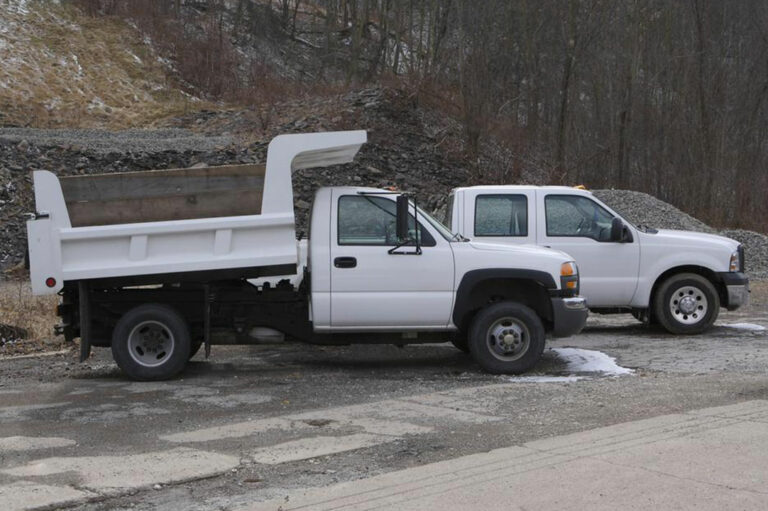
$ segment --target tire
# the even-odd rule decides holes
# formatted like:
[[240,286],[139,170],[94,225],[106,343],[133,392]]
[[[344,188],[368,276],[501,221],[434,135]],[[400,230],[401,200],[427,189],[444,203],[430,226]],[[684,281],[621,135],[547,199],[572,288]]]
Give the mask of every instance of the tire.
[[468,354],[470,352],[468,342],[465,335],[463,336],[458,334],[450,340],[451,342],[458,350]]
[[519,303],[511,302],[501,302],[489,306],[478,313],[474,319],[469,332],[469,349],[474,359],[485,371],[495,374],[519,374],[527,371],[538,363],[545,345],[545,332],[541,319],[532,309]]
[[674,334],[699,334],[709,329],[715,321],[719,313],[720,303],[719,296],[713,284],[707,279],[701,275],[689,273],[681,273],[670,277],[661,284],[655,294],[653,307],[654,315],[663,328]]
[[123,372],[132,379],[142,381],[164,380],[174,377],[184,368],[190,356],[190,334],[185,320],[173,309],[165,305],[153,304],[147,304],[136,307],[124,314],[117,323],[113,331],[111,346],[114,359]]

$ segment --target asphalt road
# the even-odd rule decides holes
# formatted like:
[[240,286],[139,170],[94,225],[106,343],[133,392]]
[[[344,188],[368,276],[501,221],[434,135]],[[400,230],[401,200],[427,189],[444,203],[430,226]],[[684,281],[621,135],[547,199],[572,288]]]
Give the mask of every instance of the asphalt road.
[[[209,361],[198,355],[180,379],[171,382],[139,383],[126,381],[111,361],[109,350],[100,350],[85,364],[77,364],[74,353],[0,360],[0,497],[5,509],[71,506],[77,509],[237,509],[272,499],[288,499],[298,491],[350,481],[625,422],[768,398],[768,331],[729,327],[736,322],[768,327],[768,307],[758,304],[738,313],[724,313],[713,331],[703,336],[677,337],[644,326],[628,316],[593,316],[583,335],[549,343],[552,348],[573,347],[604,352],[635,373],[615,378],[590,372],[548,382],[483,374],[469,357],[447,345],[319,348],[301,345],[215,347]],[[573,376],[560,355],[549,349],[533,376]]]

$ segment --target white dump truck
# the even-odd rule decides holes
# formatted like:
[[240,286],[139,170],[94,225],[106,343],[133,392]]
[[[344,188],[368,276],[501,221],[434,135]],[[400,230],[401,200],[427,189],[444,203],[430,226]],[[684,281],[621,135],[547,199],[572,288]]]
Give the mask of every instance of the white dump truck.
[[[291,171],[350,162],[367,139],[365,131],[280,135],[269,144],[266,166],[248,165],[121,173],[58,178],[48,171],[33,172],[36,212],[28,224],[30,275],[34,294],[60,294],[58,333],[81,340],[81,358],[87,357],[91,346],[110,347],[115,361],[129,377],[141,380],[165,379],[177,374],[202,344],[208,355],[211,343],[249,344],[254,330],[267,328],[281,332],[288,338],[316,344],[452,342],[469,350],[482,368],[493,373],[520,373],[535,365],[543,350],[546,331],[562,337],[581,331],[588,313],[583,298],[577,296],[580,275],[570,255],[543,248],[467,242],[417,207],[412,197],[386,190],[354,187],[320,188],[312,206],[308,241],[296,242]],[[306,249],[306,264],[301,264],[300,245]]]
[[474,240],[511,245],[537,245],[561,250],[573,256],[581,271],[581,295],[586,298],[590,310],[600,313],[631,313],[641,320],[660,323],[669,333],[694,334],[707,330],[714,322],[721,306],[733,311],[748,302],[749,283],[744,271],[744,249],[736,240],[703,233],[656,229],[633,225],[586,190],[572,187],[506,185],[502,186],[479,186],[454,189],[450,194],[444,222],[450,229]]

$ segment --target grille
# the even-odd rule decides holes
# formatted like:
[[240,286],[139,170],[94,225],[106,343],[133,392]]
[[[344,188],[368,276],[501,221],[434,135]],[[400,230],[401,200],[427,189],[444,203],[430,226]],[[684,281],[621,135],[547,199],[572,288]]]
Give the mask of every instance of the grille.
[[745,272],[745,266],[746,268],[745,259],[745,253],[744,246],[740,244],[738,247],[739,261],[740,261],[739,266],[739,271],[741,272]]

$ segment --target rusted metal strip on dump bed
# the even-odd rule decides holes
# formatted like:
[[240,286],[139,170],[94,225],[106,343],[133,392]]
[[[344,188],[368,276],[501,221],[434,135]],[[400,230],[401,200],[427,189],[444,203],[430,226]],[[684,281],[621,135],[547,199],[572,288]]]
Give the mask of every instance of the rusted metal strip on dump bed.
[[234,216],[261,214],[265,169],[264,165],[232,165],[214,167],[161,170],[64,177],[60,180],[71,223],[74,227]]

